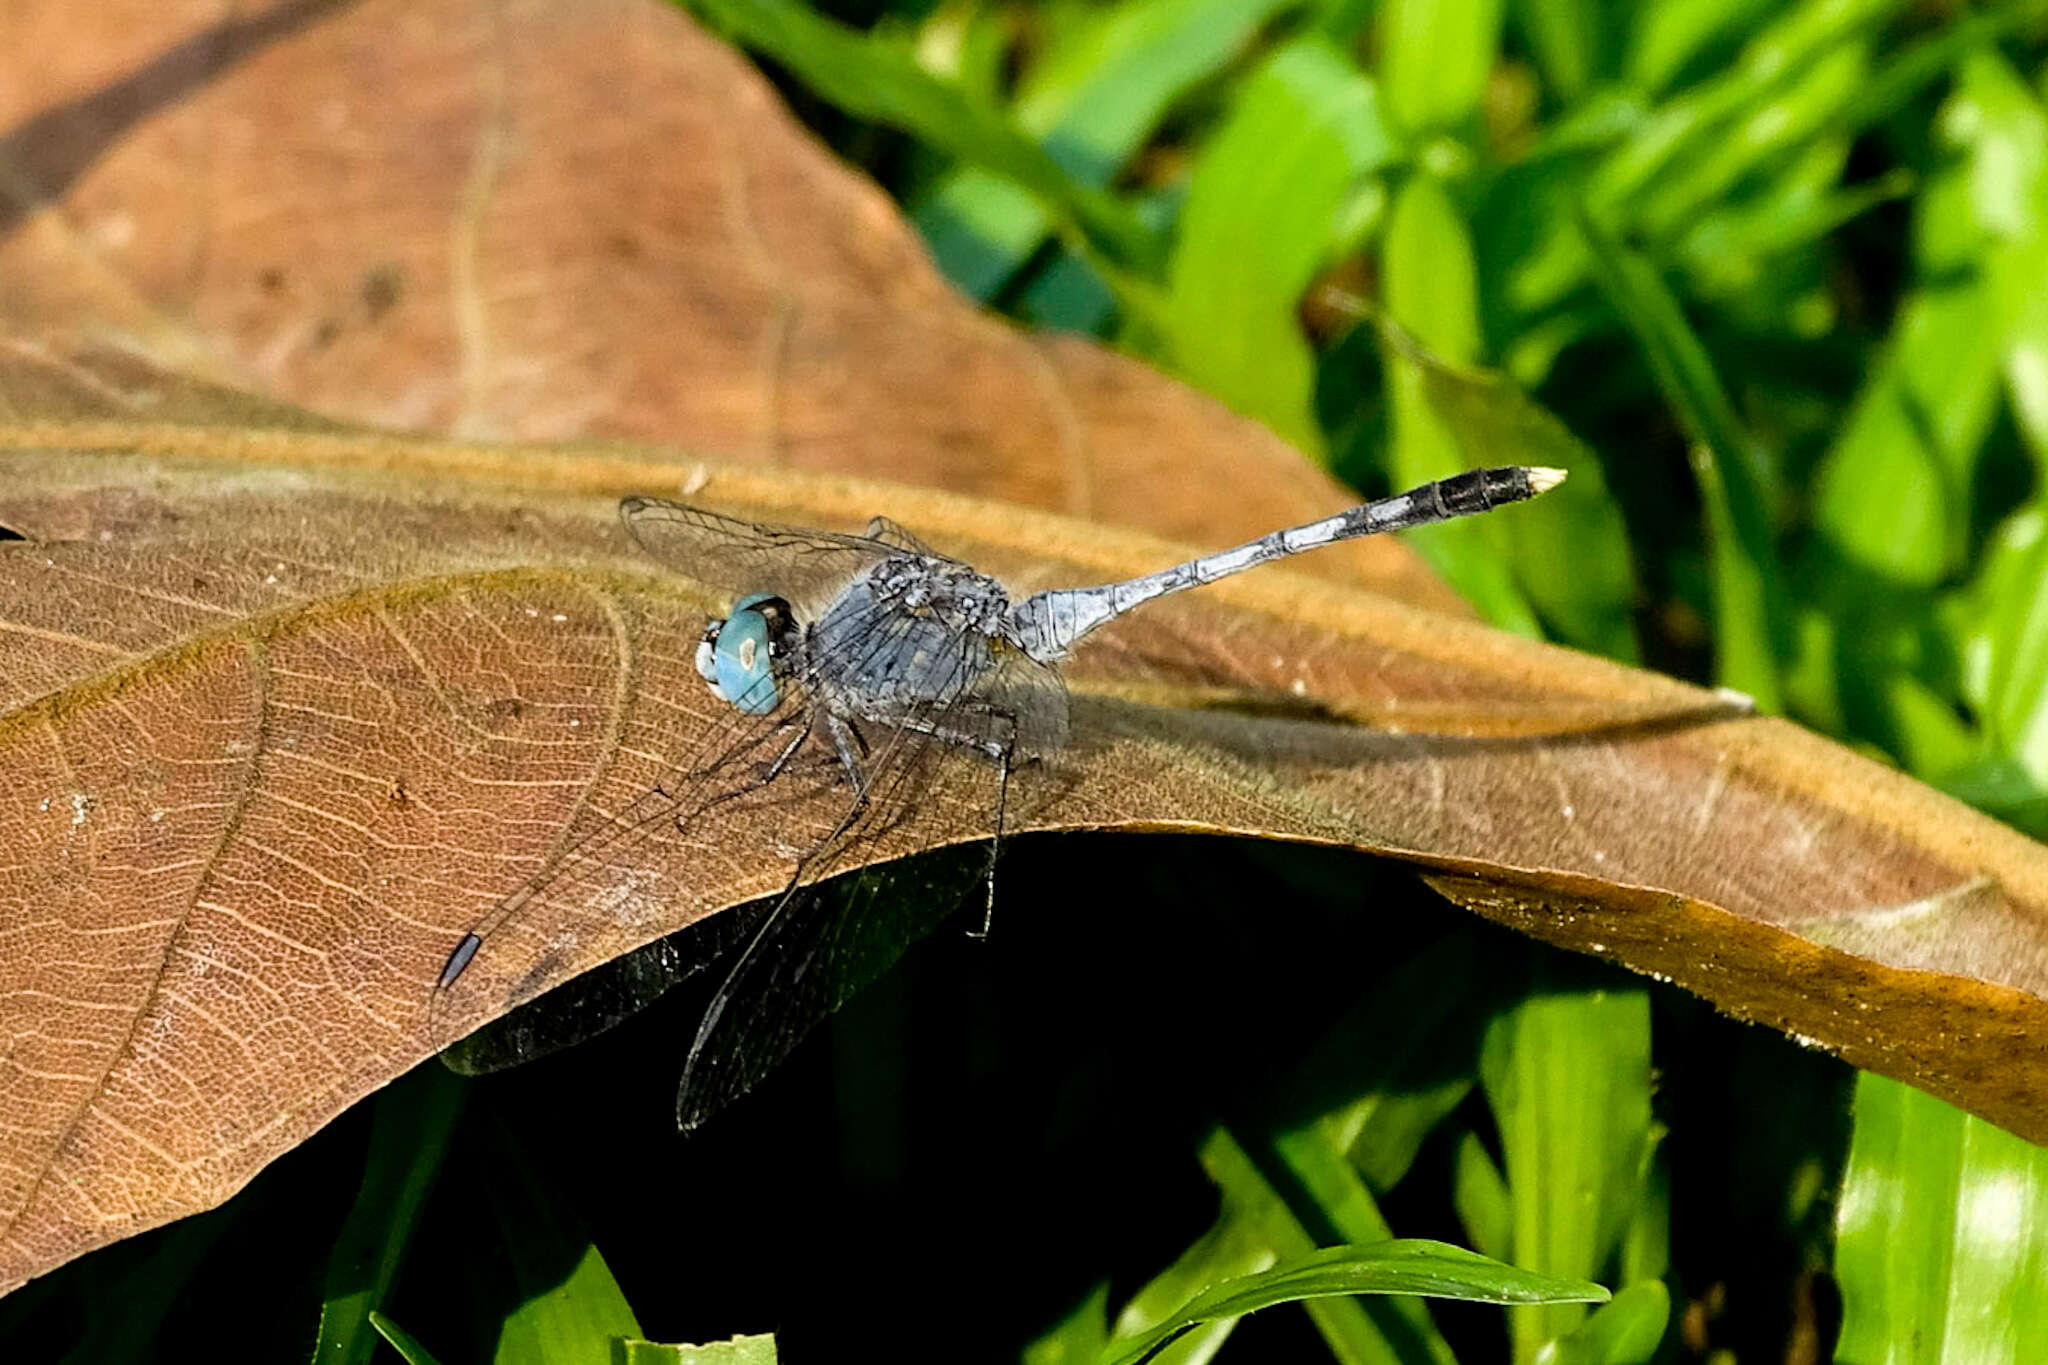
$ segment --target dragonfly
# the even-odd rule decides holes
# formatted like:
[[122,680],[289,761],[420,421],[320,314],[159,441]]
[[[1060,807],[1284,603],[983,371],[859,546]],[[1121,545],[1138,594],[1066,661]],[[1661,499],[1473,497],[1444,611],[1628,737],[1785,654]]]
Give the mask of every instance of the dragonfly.
[[674,984],[719,961],[729,964],[694,1033],[678,1087],[677,1124],[687,1132],[754,1085],[820,1020],[928,926],[853,906],[826,920],[809,913],[821,883],[854,863],[857,850],[944,807],[989,833],[983,934],[994,911],[995,871],[1017,776],[1051,763],[1069,742],[1070,708],[1060,666],[1086,637],[1149,602],[1338,542],[1476,515],[1535,497],[1564,480],[1563,470],[1511,465],[1473,470],[1131,579],[1015,596],[997,579],[934,549],[890,519],[877,517],[858,535],[757,523],[654,497],[626,497],[619,512],[632,540],[664,567],[730,595],[731,607],[704,627],[693,660],[718,717],[650,790],[565,847],[544,870],[492,909],[450,950],[434,988],[436,1018],[507,929],[538,917],[560,925],[603,914],[659,849],[723,840],[743,809],[756,830],[820,798],[833,814],[780,842],[789,868],[780,892],[625,955],[591,978],[585,1005],[558,1009],[538,1024],[516,1012],[443,1053],[459,1071],[490,1070],[541,1054],[611,1026]]

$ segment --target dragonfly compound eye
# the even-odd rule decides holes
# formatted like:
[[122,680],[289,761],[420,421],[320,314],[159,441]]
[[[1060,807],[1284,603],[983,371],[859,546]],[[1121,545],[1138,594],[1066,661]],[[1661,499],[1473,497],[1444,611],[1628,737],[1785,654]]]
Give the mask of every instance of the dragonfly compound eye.
[[699,645],[699,669],[708,679],[717,695],[740,710],[754,715],[773,712],[779,701],[779,686],[772,669],[770,603],[776,601],[768,594],[757,594],[739,599],[729,616]]

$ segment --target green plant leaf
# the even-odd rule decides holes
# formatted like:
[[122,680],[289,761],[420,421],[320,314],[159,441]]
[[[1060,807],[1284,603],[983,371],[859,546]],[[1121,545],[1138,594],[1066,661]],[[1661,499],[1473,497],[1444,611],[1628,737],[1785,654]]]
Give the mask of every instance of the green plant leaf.
[[670,1345],[638,1340],[621,1341],[615,1359],[618,1365],[776,1365],[778,1357],[774,1335],[764,1334],[737,1337],[724,1341],[695,1345]]
[[1900,1083],[1866,1073],[1858,1076],[1853,1138],[1837,1214],[1836,1276],[1843,1296],[1843,1324],[1836,1359],[1861,1365],[1917,1365],[1956,1361],[2030,1361],[2048,1359],[2048,1260],[2048,1152]]
[[492,1266],[508,1272],[522,1302],[502,1320],[493,1360],[496,1365],[612,1365],[614,1339],[643,1339],[644,1333],[598,1249],[536,1176],[508,1137],[500,1137],[492,1144],[491,1161],[497,1171],[490,1208],[501,1229],[502,1244]]
[[996,111],[920,68],[905,48],[885,38],[871,38],[819,15],[795,0],[689,0],[710,23],[796,71],[817,92],[851,114],[905,130],[966,163],[982,166],[1025,187],[1056,222],[1098,246],[1114,259],[1143,270],[1157,259],[1157,243],[1126,205],[1073,179],[1031,138]]
[[1452,1202],[1471,1241],[1482,1253],[1500,1260],[1514,1259],[1515,1209],[1506,1181],[1479,1136],[1468,1132],[1461,1137],[1454,1156]]
[[1109,1284],[1102,1280],[1091,1288],[1087,1295],[1053,1326],[1032,1340],[1024,1349],[1021,1356],[1022,1365],[1092,1365],[1104,1351],[1109,1338],[1108,1311]]
[[438,1359],[405,1330],[378,1310],[373,1309],[366,1314],[367,1321],[398,1354],[410,1365],[439,1365]]
[[1110,1365],[1139,1365],[1176,1337],[1202,1323],[1289,1302],[1355,1295],[1414,1295],[1501,1304],[1605,1302],[1609,1292],[1596,1284],[1522,1270],[1447,1244],[1420,1240],[1395,1240],[1372,1245],[1326,1248],[1263,1272],[1220,1285],[1187,1304],[1175,1318],[1128,1345],[1110,1361]]
[[[1512,1260],[1529,1268],[1566,1276],[1597,1275],[1614,1255],[1637,1206],[1650,1147],[1649,1003],[1644,990],[1577,986],[1540,979],[1528,996],[1496,1016],[1485,1037],[1480,1077],[1501,1134],[1513,1220]],[[1546,1343],[1578,1326],[1584,1311],[1565,1302],[1510,1313],[1516,1361],[1531,1362]]]
[[377,1339],[370,1329],[370,1311],[382,1304],[399,1272],[410,1236],[442,1162],[465,1093],[463,1083],[441,1066],[429,1062],[379,1095],[362,1180],[356,1199],[330,1251],[314,1365],[358,1365],[370,1357]]
[[1244,414],[1258,418],[1308,453],[1320,454],[1324,440],[1312,413],[1316,364],[1295,316],[1302,293],[1332,251],[1340,213],[1357,181],[1399,156],[1398,145],[1379,117],[1376,87],[1347,56],[1321,38],[1311,37],[1281,47],[1245,82],[1229,118],[1207,145],[1191,177],[1169,275],[1165,335],[1175,367]]
[[1660,1280],[1649,1280],[1620,1289],[1609,1302],[1594,1310],[1575,1331],[1546,1345],[1537,1356],[1537,1365],[1646,1365],[1656,1353],[1669,1325],[1671,1305],[1670,1292]]
[[1677,413],[1694,447],[1693,468],[1707,516],[1714,587],[1716,674],[1720,683],[1749,695],[1763,711],[1782,709],[1776,642],[1790,634],[1771,522],[1770,468],[1762,449],[1743,427],[1704,347],[1684,316],[1682,306],[1649,263],[1623,247],[1586,212],[1578,223],[1591,249],[1595,276],[1609,301],[1640,343],[1661,392]]
[[[1296,0],[1124,0],[1062,35],[1026,76],[1012,112],[1018,128],[1037,138],[1049,157],[1080,185],[1105,187],[1190,86],[1210,76],[1241,51],[1250,34]],[[1037,250],[1053,227],[1053,218],[1018,181],[969,164],[945,174],[911,204],[910,215],[944,272],[964,291],[982,300],[993,296]]]
[[1381,8],[1380,73],[1387,86],[1389,107],[1399,126],[1410,134],[1457,129],[1474,115],[1498,53],[1502,11],[1501,0],[1391,0]]
[[[1278,1258],[1265,1237],[1235,1209],[1226,1209],[1213,1226],[1168,1267],[1134,1294],[1119,1313],[1112,1330],[1086,1358],[1091,1361],[1120,1354],[1130,1339],[1148,1335],[1162,1323],[1172,1320],[1185,1304],[1216,1286],[1270,1268]],[[1222,1316],[1195,1327],[1164,1348],[1156,1358],[1157,1365],[1201,1365],[1221,1349],[1237,1319]]]
[[[1480,333],[1477,267],[1469,229],[1445,187],[1427,174],[1411,175],[1394,198],[1381,251],[1387,314],[1392,322],[1430,352],[1437,365],[1469,365],[1479,359]],[[1395,486],[1411,486],[1468,468],[1468,452],[1437,402],[1446,391],[1432,387],[1430,364],[1417,359],[1416,348],[1391,339],[1387,347],[1391,432],[1385,463]],[[1409,538],[1412,545],[1495,625],[1536,639],[1541,629],[1508,567],[1506,538],[1495,527],[1446,525],[1431,527]]]
[[[1412,1300],[1318,1298],[1307,1301],[1304,1307],[1336,1357],[1350,1365],[1451,1365],[1453,1358],[1422,1305]],[[1242,1219],[1269,1248],[1282,1258],[1295,1259],[1309,1255],[1317,1246],[1314,1238],[1252,1157],[1227,1130],[1218,1127],[1200,1149],[1202,1165],[1223,1192],[1226,1209]]]

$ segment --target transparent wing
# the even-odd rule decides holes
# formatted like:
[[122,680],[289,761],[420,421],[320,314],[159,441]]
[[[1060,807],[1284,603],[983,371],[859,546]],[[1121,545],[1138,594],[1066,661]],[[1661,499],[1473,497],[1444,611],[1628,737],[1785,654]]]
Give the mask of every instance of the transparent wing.
[[629,952],[566,982],[446,1046],[439,1054],[444,1065],[461,1075],[482,1075],[539,1059],[602,1034],[657,1001],[664,994],[725,957],[758,926],[759,916],[740,906]]
[[[989,695],[989,676],[970,668],[971,649],[964,643],[952,669],[952,683],[889,716],[858,721],[870,745],[869,800],[811,853],[782,898],[767,910],[708,1006],[690,1051],[678,1091],[678,1124],[688,1132],[758,1083],[817,1025],[946,917],[975,879],[958,863],[921,863],[918,877],[891,871],[864,875],[844,900],[819,895],[816,883],[885,850],[911,850],[966,830],[994,835],[999,791],[1017,725],[997,708],[1020,690],[1013,686]],[[1058,688],[1057,673],[1015,656],[1046,676],[1026,690],[1042,702],[1045,679]],[[996,756],[981,746],[984,738],[999,735],[1006,752]]]
[[866,538],[884,543],[900,550],[928,558],[941,559],[946,558],[900,524],[889,517],[877,515],[871,519],[864,533]]
[[[572,962],[603,954],[603,942],[641,937],[643,925],[687,919],[698,892],[697,864],[757,837],[764,824],[818,822],[812,804],[843,784],[843,776],[822,757],[801,754],[811,723],[809,700],[796,689],[774,713],[756,717],[707,699],[714,720],[661,778],[616,810],[593,803],[580,811],[548,865],[494,907],[458,945],[429,1004],[429,1028],[438,1048],[451,1049],[474,1016],[504,1002],[529,1000]],[[604,1032],[719,955],[719,934],[709,929],[690,949],[656,944],[587,981],[579,976],[571,994],[520,1019],[508,1014],[457,1050],[448,1062],[459,1071],[494,1071]]]
[[[823,728],[809,678],[787,679],[781,705],[764,717],[710,703],[712,721],[659,781],[620,810],[588,809],[547,868],[504,900],[473,929],[452,957],[430,1008],[430,1027],[458,1071],[494,1070],[538,1057],[605,1031],[752,935],[767,915],[780,921],[801,890],[849,865],[847,853],[895,827],[931,773],[922,756],[939,740],[930,732],[871,724],[862,735],[869,801],[856,807],[851,783],[819,733]],[[788,869],[779,896],[750,910],[729,911],[614,959],[536,1001],[531,998],[571,960],[601,956],[604,939],[630,936],[635,924],[687,917],[696,864],[709,859]],[[904,648],[905,620],[873,612],[854,623],[845,638],[855,664]],[[532,1001],[457,1044],[464,1022],[507,999]],[[797,1038],[823,1016],[799,994],[786,1005],[788,1031]],[[912,716],[943,709],[962,688],[945,689]],[[970,645],[963,641],[953,674],[965,678]],[[765,1068],[748,1065],[742,1090]],[[765,1049],[778,1061],[788,1046]],[[770,1018],[766,1034],[784,1027]]]
[[906,552],[939,557],[885,518],[887,534],[854,535],[754,523],[651,497],[628,497],[620,503],[621,518],[636,542],[657,560],[686,577],[732,594],[773,592],[813,614],[856,574],[887,557]]

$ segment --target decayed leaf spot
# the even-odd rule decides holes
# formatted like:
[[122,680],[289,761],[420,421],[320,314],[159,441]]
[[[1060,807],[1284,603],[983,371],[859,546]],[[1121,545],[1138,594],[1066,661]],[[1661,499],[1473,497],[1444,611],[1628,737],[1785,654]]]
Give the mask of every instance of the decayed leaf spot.
[[[272,1157],[429,1052],[429,987],[466,928],[551,858],[574,829],[631,801],[715,713],[691,659],[706,614],[725,605],[645,562],[616,526],[616,496],[693,477],[709,504],[802,524],[856,528],[878,511],[1021,586],[1098,580],[1172,562],[1179,548],[926,491],[647,462],[612,451],[533,455],[310,432],[263,434],[95,423],[0,430],[11,456],[5,518],[36,539],[0,547],[0,1028],[0,1107],[9,1125],[0,1157],[0,1279],[12,1283],[120,1235],[217,1202]],[[1537,936],[1660,975],[1869,1067],[1907,1078],[2031,1136],[2048,1136],[2040,1050],[2048,860],[2041,847],[1928,789],[1780,721],[1750,718],[1716,695],[1272,569],[1156,605],[1074,659],[1076,741],[1030,826],[1214,830],[1353,846],[1410,860],[1459,901]],[[835,809],[827,792],[644,852],[592,887],[583,916],[523,924],[464,978],[464,1027],[637,943],[778,885],[797,833]],[[872,852],[876,858],[987,832],[967,801]]]

